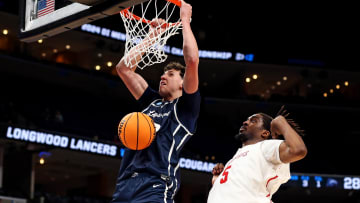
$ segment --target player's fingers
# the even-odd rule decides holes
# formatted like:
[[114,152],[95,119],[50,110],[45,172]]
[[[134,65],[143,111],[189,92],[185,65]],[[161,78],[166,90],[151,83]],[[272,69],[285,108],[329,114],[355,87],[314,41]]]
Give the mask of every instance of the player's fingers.
[[222,171],[224,168],[224,164],[220,163],[219,162],[219,167]]

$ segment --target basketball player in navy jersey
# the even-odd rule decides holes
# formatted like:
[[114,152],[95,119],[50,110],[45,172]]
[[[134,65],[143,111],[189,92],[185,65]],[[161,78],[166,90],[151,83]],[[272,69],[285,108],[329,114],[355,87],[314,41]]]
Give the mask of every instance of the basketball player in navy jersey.
[[[196,123],[200,108],[200,95],[198,89],[198,69],[199,59],[197,43],[190,26],[190,21],[192,13],[192,6],[183,1],[179,12],[182,23],[183,49],[184,59],[186,67],[176,62],[172,62],[165,66],[163,75],[161,77],[158,92],[153,90],[144,79],[144,78],[135,72],[136,67],[129,67],[125,65],[123,57],[116,67],[118,74],[136,100],[144,107],[143,112],[150,116],[154,120],[156,128],[156,137],[152,144],[146,149],[139,151],[135,151],[127,149],[123,157],[113,196],[112,202],[117,203],[144,203],[173,202],[173,199],[180,186],[179,154],[184,145],[191,137],[195,133]],[[129,54],[133,54],[137,57],[141,57],[136,51],[130,50]],[[160,19],[151,23],[162,23]],[[145,38],[142,43],[147,43]]]

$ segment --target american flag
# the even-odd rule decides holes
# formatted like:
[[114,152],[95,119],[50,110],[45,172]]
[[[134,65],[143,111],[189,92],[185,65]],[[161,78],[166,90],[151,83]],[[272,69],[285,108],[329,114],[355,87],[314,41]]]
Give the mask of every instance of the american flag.
[[37,16],[39,17],[44,16],[54,11],[55,9],[55,0],[39,0],[38,3]]

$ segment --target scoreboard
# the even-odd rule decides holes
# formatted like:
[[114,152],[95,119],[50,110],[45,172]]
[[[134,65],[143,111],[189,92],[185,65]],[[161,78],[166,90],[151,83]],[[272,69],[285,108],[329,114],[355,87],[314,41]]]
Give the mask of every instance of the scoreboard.
[[333,188],[345,190],[360,190],[360,177],[354,176],[331,175],[326,175],[320,174],[322,175],[312,174],[292,174],[290,180],[283,186],[289,186],[307,188]]

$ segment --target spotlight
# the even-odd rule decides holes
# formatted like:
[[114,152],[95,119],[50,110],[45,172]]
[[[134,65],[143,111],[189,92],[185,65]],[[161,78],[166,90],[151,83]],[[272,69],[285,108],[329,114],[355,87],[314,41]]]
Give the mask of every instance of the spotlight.
[[8,30],[6,29],[4,29],[2,33],[5,35],[9,34],[8,33]]
[[345,86],[348,86],[349,84],[348,80],[347,82],[346,80],[344,83]]
[[101,66],[100,65],[96,65],[95,68],[96,70],[100,70],[101,68]]
[[248,83],[252,80],[248,77],[245,79],[246,83]]
[[287,80],[287,76],[284,76],[283,79],[285,82]]
[[43,43],[43,41],[44,40],[40,39],[37,41],[39,44]]
[[327,93],[325,93],[327,92],[323,93],[323,95],[326,99],[327,96]]
[[70,45],[66,45],[65,47],[68,51],[71,47]]
[[252,78],[255,80],[259,77],[258,76],[257,74],[253,74]]
[[111,67],[113,65],[111,61],[108,61],[107,64],[108,67]]
[[45,159],[44,158],[40,158],[39,162],[41,165],[45,164]]
[[336,89],[340,89],[340,85],[338,83],[336,86]]

